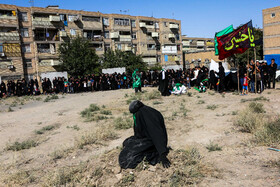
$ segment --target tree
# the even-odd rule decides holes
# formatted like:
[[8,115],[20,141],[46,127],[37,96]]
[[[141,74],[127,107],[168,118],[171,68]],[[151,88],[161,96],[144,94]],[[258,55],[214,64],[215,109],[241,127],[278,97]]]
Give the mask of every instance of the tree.
[[144,63],[141,55],[137,55],[133,53],[128,51],[128,52],[118,50],[112,51],[113,50],[109,50],[105,52],[102,58],[102,68],[108,68],[125,67],[127,72],[130,73],[134,71],[135,69],[139,69],[141,71],[146,71],[147,69],[147,64],[145,61]]
[[[235,60],[235,64],[239,63],[240,66],[245,66],[248,62],[248,52],[249,54],[249,60],[253,59],[254,61],[254,48],[249,48],[247,51],[242,54],[235,54],[234,56],[227,58],[228,62],[234,62]],[[263,36],[263,32],[262,30],[257,28],[253,28],[253,32],[255,37],[256,47],[256,54],[257,60],[262,60],[263,58],[263,44],[262,40]],[[235,65],[233,64],[232,64],[230,65]]]
[[68,41],[63,42],[59,47],[58,52],[59,50],[59,57],[63,64],[61,65],[63,70],[67,71],[70,75],[77,76],[87,75],[90,74],[95,73],[97,72],[100,65],[99,61],[99,57],[96,55],[95,50],[90,47],[90,42],[80,37],[75,37],[77,38],[72,38]]

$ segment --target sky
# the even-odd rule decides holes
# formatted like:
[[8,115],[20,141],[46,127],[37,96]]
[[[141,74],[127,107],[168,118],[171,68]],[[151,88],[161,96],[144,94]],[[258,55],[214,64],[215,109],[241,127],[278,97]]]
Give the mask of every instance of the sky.
[[[280,6],[280,0],[203,0],[34,0],[34,6],[39,7],[45,7],[48,5],[59,5],[61,9],[68,9],[90,11],[98,11],[104,13],[116,13],[127,14],[135,16],[146,16],[160,18],[171,18],[181,20],[182,35],[186,35],[189,37],[206,37],[213,38],[215,33],[223,29],[232,24],[235,28],[242,24],[246,23],[252,19],[254,26],[262,28],[262,10],[268,8]],[[0,3],[5,4],[10,4],[27,7],[31,6],[30,0],[0,0]]]

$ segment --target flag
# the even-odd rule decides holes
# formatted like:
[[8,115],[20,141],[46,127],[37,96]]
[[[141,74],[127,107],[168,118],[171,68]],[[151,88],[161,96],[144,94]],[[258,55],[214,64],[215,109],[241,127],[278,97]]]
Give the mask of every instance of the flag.
[[217,38],[218,43],[219,59],[222,60],[234,54],[239,53],[244,53],[247,49],[251,47],[255,47],[255,38],[253,33],[252,22],[253,21],[251,21],[236,29],[230,33]]
[[215,54],[216,56],[219,55],[218,46],[217,37],[220,37],[226,34],[228,34],[232,32],[233,32],[234,28],[233,30],[233,25],[231,25],[229,26],[223,30],[219,32],[215,33]]

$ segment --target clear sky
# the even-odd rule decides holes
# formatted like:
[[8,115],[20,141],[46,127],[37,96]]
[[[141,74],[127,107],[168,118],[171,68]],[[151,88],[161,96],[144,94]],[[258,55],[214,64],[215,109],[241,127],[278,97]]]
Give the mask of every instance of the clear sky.
[[[99,11],[103,13],[121,13],[120,10],[124,15],[124,11],[128,11],[126,14],[137,16],[152,16],[158,18],[172,18],[181,20],[182,24],[182,34],[191,37],[213,37],[215,32],[219,31],[232,24],[235,28],[238,26],[247,22],[251,19],[253,20],[253,25],[262,28],[262,10],[270,7],[280,6],[280,0],[204,0],[34,0],[34,6],[41,7],[45,7],[48,5],[58,5],[63,9],[69,9],[91,11]],[[29,0],[0,0],[0,3],[7,4],[12,4],[20,6],[30,6]]]

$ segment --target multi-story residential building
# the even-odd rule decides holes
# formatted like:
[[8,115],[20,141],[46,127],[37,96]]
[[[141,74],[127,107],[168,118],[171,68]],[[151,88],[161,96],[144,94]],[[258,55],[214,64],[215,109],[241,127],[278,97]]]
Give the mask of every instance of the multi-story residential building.
[[183,36],[182,39],[183,50],[185,63],[186,64],[186,68],[193,68],[196,66],[200,66],[209,64],[211,59],[218,61],[218,56],[215,56],[214,39],[215,38],[203,38],[187,37]]
[[277,64],[280,65],[280,6],[277,7],[271,8],[270,8],[263,10],[263,45],[264,57],[270,64],[271,59],[274,58]]
[[181,22],[179,20],[138,16],[134,16],[118,14],[103,14],[99,12],[94,12],[70,10],[61,9],[57,6],[48,6],[47,8],[33,7],[21,7],[10,5],[0,4],[0,75],[3,80],[23,78],[40,78],[41,73],[58,71],[59,63],[58,50],[60,43],[73,37],[78,36],[84,37],[88,39],[98,55],[101,56],[107,49],[129,51],[142,55],[145,62],[152,66],[158,63],[165,66],[182,64]]

